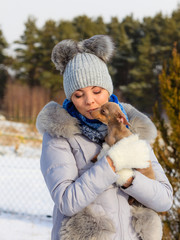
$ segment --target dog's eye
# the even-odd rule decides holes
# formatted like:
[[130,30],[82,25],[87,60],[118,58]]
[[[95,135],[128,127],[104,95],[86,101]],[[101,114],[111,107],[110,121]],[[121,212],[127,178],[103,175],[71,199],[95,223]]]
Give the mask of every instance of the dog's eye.
[[103,114],[105,114],[105,110],[103,109],[101,109],[101,114],[105,115]]

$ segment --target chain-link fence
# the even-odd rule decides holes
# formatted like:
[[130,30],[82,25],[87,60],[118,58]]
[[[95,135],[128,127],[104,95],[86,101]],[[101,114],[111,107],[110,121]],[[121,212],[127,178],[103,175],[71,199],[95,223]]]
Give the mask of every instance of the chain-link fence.
[[52,216],[53,204],[49,193],[47,189],[43,178],[40,169],[40,160],[41,148],[39,147],[37,148],[31,147],[25,144],[20,144],[17,148],[12,145],[10,146],[4,146],[0,145],[0,211],[32,215],[45,216]]

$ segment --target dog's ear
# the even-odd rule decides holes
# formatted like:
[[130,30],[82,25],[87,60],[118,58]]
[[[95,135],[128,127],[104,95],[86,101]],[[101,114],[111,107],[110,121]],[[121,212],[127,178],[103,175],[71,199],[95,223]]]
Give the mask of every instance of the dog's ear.
[[126,118],[124,113],[122,111],[118,111],[117,117],[117,121],[123,123],[125,125],[131,126],[130,125]]

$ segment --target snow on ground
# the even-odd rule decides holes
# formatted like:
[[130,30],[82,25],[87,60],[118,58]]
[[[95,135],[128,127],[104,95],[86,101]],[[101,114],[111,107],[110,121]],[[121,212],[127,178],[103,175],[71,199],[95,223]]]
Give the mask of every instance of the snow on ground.
[[52,217],[47,216],[52,216],[53,204],[41,173],[40,168],[41,141],[41,137],[33,127],[27,124],[18,123],[7,121],[0,121],[0,191],[1,195],[0,200],[0,240],[50,240],[50,234],[52,226]]
[[39,219],[34,217],[26,216],[21,216],[9,214],[5,214],[4,213],[0,214],[0,239],[3,240],[50,240],[50,234],[52,226],[52,224],[51,220],[47,219]]
[[12,135],[13,132],[13,135],[19,135],[23,137],[32,138],[41,139],[41,135],[35,130],[35,127],[36,126],[23,123],[16,122],[4,120],[0,120],[0,130],[1,134]]
[[0,203],[0,209],[5,211],[25,214],[45,216],[48,215],[52,215],[52,210],[53,204],[41,173],[40,168],[40,157],[41,149],[29,147],[23,144],[16,150],[13,146],[0,146],[0,173],[1,179],[0,190],[1,194]]

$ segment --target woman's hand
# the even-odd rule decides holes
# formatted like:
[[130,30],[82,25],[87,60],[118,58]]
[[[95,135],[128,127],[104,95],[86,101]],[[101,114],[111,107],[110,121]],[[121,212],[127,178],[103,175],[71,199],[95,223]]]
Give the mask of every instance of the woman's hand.
[[110,157],[106,156],[108,157],[106,157],[109,164],[113,171],[115,172],[115,168],[113,164],[113,162]]
[[132,177],[130,177],[127,181],[127,182],[122,186],[126,188],[129,187],[132,183],[134,178]]
[[138,168],[139,169],[135,169],[140,172],[142,174],[146,176],[151,179],[154,179],[155,181],[156,177],[154,171],[152,167],[152,164],[150,160],[149,163],[149,167],[140,169]]
[[135,169],[144,175],[146,175],[146,171],[147,172],[149,168],[152,168],[152,164],[150,160],[149,163],[149,167],[148,168],[144,168],[140,169],[141,168],[137,168]]

